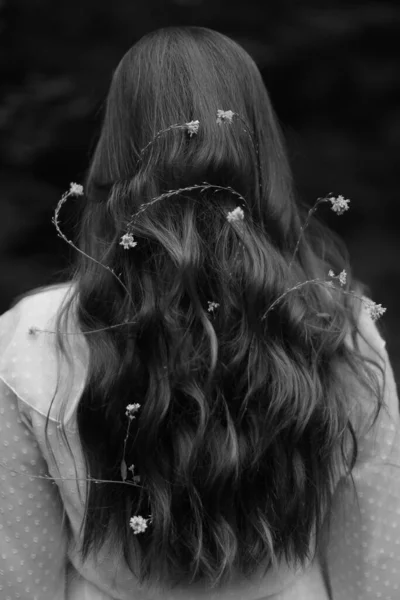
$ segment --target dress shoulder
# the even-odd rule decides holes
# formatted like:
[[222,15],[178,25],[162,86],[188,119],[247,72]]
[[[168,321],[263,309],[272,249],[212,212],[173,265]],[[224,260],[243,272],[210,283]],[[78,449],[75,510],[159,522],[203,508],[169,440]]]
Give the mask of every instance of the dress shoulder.
[[[58,350],[55,333],[56,317],[63,304],[67,301],[72,290],[70,283],[61,285],[51,286],[25,296],[17,302],[7,312],[0,316],[0,377],[14,392],[21,402],[45,416],[49,415],[50,419],[57,420],[62,401],[66,403],[65,423],[73,415],[74,403],[79,397],[83,386],[86,366],[87,348],[83,335],[63,336],[63,340],[72,359],[68,361]],[[69,317],[68,318],[68,330],[76,331]]]

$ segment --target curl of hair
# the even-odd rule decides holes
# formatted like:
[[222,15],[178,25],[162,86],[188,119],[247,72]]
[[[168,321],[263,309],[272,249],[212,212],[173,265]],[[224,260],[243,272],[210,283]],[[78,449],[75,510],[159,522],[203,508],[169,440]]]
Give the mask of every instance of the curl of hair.
[[[82,546],[83,559],[112,539],[141,583],[177,584],[204,581],[209,588],[224,585],[238,572],[247,578],[261,565],[267,570],[282,559],[304,565],[318,547],[321,529],[329,516],[333,491],[341,473],[351,474],[357,455],[357,434],[349,414],[356,400],[345,383],[343,369],[349,371],[364,390],[380,399],[377,371],[356,351],[345,345],[346,334],[357,335],[357,311],[352,298],[336,290],[312,284],[288,295],[261,321],[269,305],[292,284],[347,268],[349,286],[353,283],[346,255],[335,238],[313,216],[291,270],[288,266],[305,216],[294,200],[290,172],[280,130],[259,71],[250,57],[236,42],[203,27],[165,28],[144,37],[125,56],[116,70],[108,97],[103,127],[86,181],[87,199],[80,226],[79,247],[117,272],[132,295],[133,305],[109,271],[79,255],[71,278],[77,291],[58,316],[58,330],[72,305],[76,303],[76,319],[82,333],[130,320],[136,323],[85,336],[91,353],[86,385],[78,406],[77,421],[88,472],[92,478],[120,481],[120,465],[126,428],[125,405],[138,402],[142,406],[132,425],[126,449],[126,464],[134,464],[144,487],[88,484]],[[202,182],[232,186],[250,202],[241,226],[227,222],[225,214],[237,205],[229,193],[186,192],[152,205],[131,226],[138,245],[128,252],[118,243],[132,215],[141,204],[170,189]],[[241,124],[215,124],[216,109],[231,109],[242,115],[252,127],[259,149],[264,192],[260,197],[253,147]],[[171,130],[149,147],[143,161],[137,162],[141,150],[159,129],[199,118],[199,133],[189,139],[182,130]],[[152,526],[136,537],[129,528],[129,516],[152,514]],[[207,300],[216,300],[221,306],[211,315],[207,310]]]

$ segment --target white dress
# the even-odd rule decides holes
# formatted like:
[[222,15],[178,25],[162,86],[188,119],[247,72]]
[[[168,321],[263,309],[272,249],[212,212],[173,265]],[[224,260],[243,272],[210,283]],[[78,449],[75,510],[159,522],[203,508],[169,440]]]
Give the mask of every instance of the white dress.
[[[105,548],[96,560],[92,555],[83,566],[76,549],[84,506],[84,481],[85,473],[75,419],[77,403],[82,392],[88,357],[84,336],[65,336],[73,349],[73,371],[63,362],[61,369],[61,383],[50,414],[49,434],[50,448],[46,446],[44,426],[57,379],[57,359],[54,333],[29,334],[30,327],[54,331],[54,315],[71,287],[64,285],[46,289],[24,299],[0,318],[0,600],[236,600],[329,600],[318,559],[304,571],[293,571],[285,565],[265,577],[255,576],[251,583],[239,579],[225,590],[212,593],[195,586],[160,592],[150,587],[142,588],[120,559]],[[363,329],[386,363],[387,383],[384,396],[389,411],[382,414],[374,429],[360,440],[360,456],[354,472],[359,498],[359,511],[350,493],[348,482],[342,480],[337,487],[331,537],[326,549],[326,557],[333,600],[381,598],[387,600],[400,598],[400,437],[398,396],[383,341],[372,322],[364,315]],[[61,398],[68,400],[65,420],[68,425],[68,438],[77,468],[59,434],[57,417]],[[77,331],[72,322],[67,330]]]

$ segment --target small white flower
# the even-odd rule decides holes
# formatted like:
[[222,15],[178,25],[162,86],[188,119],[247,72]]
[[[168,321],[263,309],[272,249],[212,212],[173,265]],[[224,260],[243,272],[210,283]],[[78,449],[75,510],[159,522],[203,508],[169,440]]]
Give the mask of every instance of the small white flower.
[[377,304],[371,300],[364,300],[364,305],[372,320],[375,321],[381,317],[386,311],[387,309],[383,307],[382,306],[381,304]]
[[145,519],[141,516],[135,516],[130,519],[130,527],[132,528],[135,535],[137,534],[145,531],[147,527],[147,523],[148,519]]
[[135,475],[135,466],[132,464],[128,469],[132,474],[133,481],[136,483],[140,483],[141,478],[140,475]]
[[135,247],[138,243],[134,241],[133,235],[131,233],[127,233],[122,236],[121,240],[120,245],[123,245],[124,249],[127,249]]
[[221,124],[224,121],[228,121],[226,122],[232,123],[232,120],[235,113],[231,110],[225,111],[218,109],[217,112],[217,121],[216,119],[217,124]]
[[332,269],[328,272],[329,277],[333,278],[337,278],[342,286],[346,285],[347,273],[344,269],[337,277]]
[[347,277],[347,273],[346,270],[343,270],[338,276],[340,284],[343,286],[346,284]]
[[126,416],[128,416],[131,420],[135,418],[134,414],[137,412],[141,405],[137,403],[133,404],[130,404],[126,406]]
[[350,201],[349,199],[345,199],[341,194],[337,198],[333,197],[327,199],[330,201],[332,205],[331,209],[339,215],[344,214],[342,213],[349,209],[349,205]]
[[227,220],[230,222],[242,220],[244,219],[244,213],[242,209],[243,208],[237,207],[235,209],[227,214]]
[[83,186],[79,184],[71,182],[70,185],[69,195],[79,196],[83,195]]
[[193,135],[198,133],[199,125],[199,120],[195,120],[197,121],[193,121],[186,123],[187,129],[190,137],[194,136]]
[[208,310],[209,312],[213,312],[214,310],[220,306],[220,304],[215,302],[209,301],[208,302]]

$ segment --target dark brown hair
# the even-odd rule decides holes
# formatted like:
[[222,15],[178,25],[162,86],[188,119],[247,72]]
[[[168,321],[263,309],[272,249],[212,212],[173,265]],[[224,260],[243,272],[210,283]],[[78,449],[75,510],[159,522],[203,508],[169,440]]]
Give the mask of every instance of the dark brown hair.
[[[339,242],[313,216],[291,268],[290,264],[305,214],[294,198],[290,171],[281,131],[259,71],[246,50],[224,35],[202,27],[171,27],[149,33],[130,49],[116,68],[107,100],[104,121],[85,184],[86,196],[79,232],[79,248],[119,274],[134,303],[108,270],[79,254],[73,272],[78,325],[83,333],[131,320],[136,323],[86,336],[91,356],[86,385],[78,406],[77,421],[88,472],[92,478],[121,481],[120,468],[127,425],[126,406],[138,402],[141,406],[130,430],[125,459],[141,477],[142,489],[118,484],[88,485],[82,555],[97,551],[106,539],[113,539],[140,580],[172,585],[202,580],[213,588],[229,581],[235,570],[248,577],[262,563],[266,569],[283,558],[304,564],[312,552],[311,538],[329,514],[333,490],[340,470],[350,473],[357,455],[357,442],[349,407],[353,401],[339,367],[344,364],[365,388],[373,390],[373,377],[362,357],[345,345],[346,334],[358,330],[352,298],[336,289],[310,284],[285,296],[262,321],[261,317],[273,301],[295,284],[347,268],[349,287],[352,283],[350,268]],[[233,188],[246,198],[247,206],[241,230],[228,223],[225,212],[236,207],[235,197],[228,192],[183,192],[150,206],[135,222],[132,232],[138,245],[128,251],[119,244],[130,218],[140,205],[166,191],[204,182]],[[217,109],[236,111],[249,124],[259,155],[262,190],[252,140],[239,120],[219,126],[216,122]],[[140,152],[162,128],[193,120],[201,122],[198,133],[190,138],[183,129],[172,129],[155,140],[138,162]],[[128,523],[132,515],[153,516],[147,530],[135,537]],[[207,310],[208,300],[220,304],[213,313]],[[59,324],[71,306],[71,301],[59,316]]]

